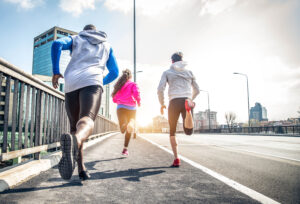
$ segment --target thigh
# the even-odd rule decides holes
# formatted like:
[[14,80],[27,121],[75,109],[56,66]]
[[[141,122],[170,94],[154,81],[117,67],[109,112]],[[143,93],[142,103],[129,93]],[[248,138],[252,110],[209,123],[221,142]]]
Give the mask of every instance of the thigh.
[[180,114],[180,110],[181,110],[179,105],[179,101],[178,99],[174,99],[170,101],[168,109],[168,120],[170,128],[170,135],[173,136],[174,136],[176,132],[176,128],[178,120]]
[[128,122],[132,119],[135,119],[136,115],[136,110],[127,110],[127,115],[126,113]]
[[71,132],[77,131],[76,130],[76,125],[79,119],[80,102],[79,101],[79,90],[75,90],[77,91],[70,92],[65,94],[65,106],[66,110],[70,123]]
[[102,93],[103,91],[101,86],[88,86],[81,89],[80,90],[79,94],[80,108],[80,112],[79,117],[81,118],[86,116],[92,118],[90,119],[95,120],[100,108],[101,102]]
[[126,109],[122,108],[118,108],[120,109],[117,109],[117,115],[119,123],[120,128],[122,133],[124,132],[128,122],[126,113]]

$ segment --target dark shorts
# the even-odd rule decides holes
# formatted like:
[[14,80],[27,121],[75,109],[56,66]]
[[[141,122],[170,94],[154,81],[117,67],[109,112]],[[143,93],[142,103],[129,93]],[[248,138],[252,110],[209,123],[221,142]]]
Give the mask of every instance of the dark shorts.
[[65,94],[65,106],[68,117],[70,122],[70,126],[71,132],[77,131],[76,130],[76,125],[79,120],[80,119],[86,116],[91,118],[94,121],[98,113],[101,103],[102,91],[103,93],[102,87],[97,85],[93,85],[95,86],[88,86]]
[[[181,114],[183,121],[183,127],[185,134],[190,135],[193,133],[193,129],[189,129],[184,127],[184,121],[186,116],[185,101],[186,98],[175,98],[170,101],[168,109],[168,118],[170,129],[170,136],[175,136],[176,132],[177,123],[179,118],[180,113]],[[193,110],[191,110],[191,111],[193,115]]]

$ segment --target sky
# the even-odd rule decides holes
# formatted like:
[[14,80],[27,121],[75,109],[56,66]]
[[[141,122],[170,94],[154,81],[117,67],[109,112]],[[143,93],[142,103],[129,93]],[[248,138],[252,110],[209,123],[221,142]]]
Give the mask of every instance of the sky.
[[[207,91],[202,93],[195,99],[196,105],[195,111],[204,111],[208,107],[207,92],[210,100],[210,109],[217,112],[218,123],[225,123],[225,112],[234,112],[237,116],[236,122],[247,122],[248,113],[246,77],[239,75],[233,75],[234,71],[248,75],[249,85],[250,107],[254,106],[257,101],[268,110],[268,120],[284,120],[290,117],[299,117],[298,111],[300,107],[300,0],[144,0],[136,0],[137,33],[137,69],[143,72],[137,74],[137,82],[140,88],[142,100],[142,105],[138,110],[138,119],[141,125],[145,125],[151,122],[153,117],[159,114],[160,105],[157,98],[157,88],[162,73],[171,66],[170,56],[177,51],[182,51],[190,69],[194,74],[201,89]],[[100,30],[105,31],[108,35],[108,39],[114,50],[120,69],[133,68],[133,0],[0,0],[0,57],[29,73],[32,69],[33,38],[54,26],[58,26],[78,32],[87,24],[93,23]],[[112,114],[115,120],[115,109]]]

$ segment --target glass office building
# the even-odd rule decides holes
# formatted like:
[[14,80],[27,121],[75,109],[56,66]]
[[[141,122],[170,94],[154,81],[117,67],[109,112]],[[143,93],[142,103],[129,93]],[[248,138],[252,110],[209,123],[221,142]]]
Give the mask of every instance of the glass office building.
[[[32,74],[35,75],[52,76],[52,71],[51,50],[52,42],[57,39],[68,36],[77,34],[76,32],[61,28],[57,27],[54,27],[34,38],[33,59],[33,63]],[[63,74],[71,58],[70,55],[70,51],[62,51],[62,54],[60,60],[60,72]]]

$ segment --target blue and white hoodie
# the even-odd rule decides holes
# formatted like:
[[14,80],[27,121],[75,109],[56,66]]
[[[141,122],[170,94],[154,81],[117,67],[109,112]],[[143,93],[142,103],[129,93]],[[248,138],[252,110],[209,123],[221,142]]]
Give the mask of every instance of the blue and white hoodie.
[[[115,79],[118,75],[118,67],[114,56],[113,51],[110,45],[106,40],[106,33],[100,31],[90,30],[84,30],[79,33],[79,35],[62,38],[55,41],[52,46],[52,50],[53,74],[59,74],[59,58],[61,50],[71,50],[71,59],[68,65],[64,74],[65,84],[65,93],[71,92],[84,87],[94,85],[98,85],[102,86],[109,83]],[[103,79],[103,73],[106,66],[109,72]]]

